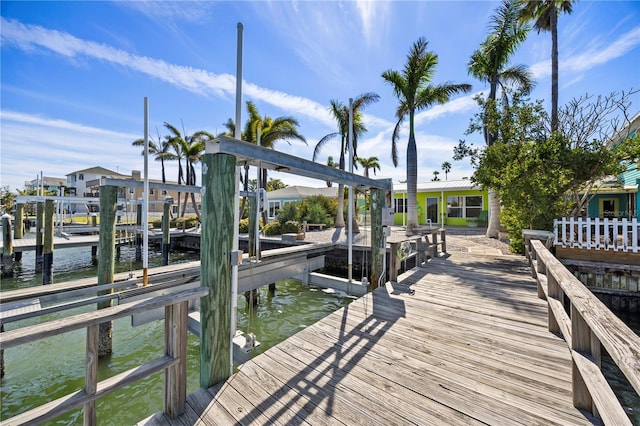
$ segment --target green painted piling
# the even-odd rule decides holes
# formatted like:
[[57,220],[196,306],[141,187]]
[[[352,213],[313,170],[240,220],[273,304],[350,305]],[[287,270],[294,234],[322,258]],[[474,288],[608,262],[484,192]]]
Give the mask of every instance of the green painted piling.
[[[22,239],[24,235],[24,203],[17,203],[16,208],[14,224],[14,239]],[[22,257],[22,252],[14,252],[14,260],[17,262],[21,261]]]
[[143,233],[142,226],[142,205],[137,203],[136,208],[136,221],[137,229],[135,239],[135,260],[139,262],[142,261],[142,248],[143,236],[142,231]]
[[382,210],[385,205],[385,191],[371,188],[371,193],[371,254],[371,274],[370,281],[371,289],[377,288],[383,271],[383,260],[386,253],[386,248],[382,247],[383,241]]
[[234,204],[236,192],[236,160],[234,156],[226,154],[204,154],[202,161],[202,209],[201,258],[201,284],[211,290],[200,301],[201,323],[200,366],[200,381],[201,387],[207,388],[229,377],[231,367],[230,352],[231,305],[232,279],[231,255],[233,248],[234,225]]
[[170,209],[173,199],[165,199],[163,206],[162,229],[163,234],[162,237],[162,264],[167,266],[169,262],[170,240]]
[[36,273],[42,273],[42,258],[44,238],[44,202],[36,202],[36,231],[35,270]]
[[2,277],[10,277],[14,275],[13,245],[11,231],[11,217],[7,214],[2,215],[2,230],[3,246],[1,259],[2,269]]
[[[113,283],[114,279],[115,251],[117,186],[100,186],[100,210],[99,253],[97,286]],[[112,344],[113,322],[100,323],[99,330],[99,335],[98,356],[110,355],[112,352]],[[107,308],[111,306],[111,301],[98,303],[98,309]],[[108,294],[113,292],[113,290],[109,290],[100,293],[100,295]]]
[[53,281],[53,256],[54,242],[53,238],[54,234],[54,215],[55,209],[54,200],[46,200],[44,208],[44,221],[43,225],[44,229],[42,255],[42,284],[51,284]]

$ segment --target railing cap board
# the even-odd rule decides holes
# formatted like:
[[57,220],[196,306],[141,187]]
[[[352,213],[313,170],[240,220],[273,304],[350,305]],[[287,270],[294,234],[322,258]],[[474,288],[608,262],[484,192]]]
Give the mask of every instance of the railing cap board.
[[47,337],[62,334],[66,332],[87,327],[153,309],[202,297],[208,293],[208,288],[200,287],[199,288],[187,290],[117,306],[80,314],[65,318],[5,332],[0,333],[0,344],[4,349]]
[[572,305],[578,310],[589,327],[627,378],[636,391],[640,395],[640,336],[636,335],[629,327],[612,312],[594,295],[549,252],[539,240],[531,240],[531,246],[535,250],[538,262],[544,263],[548,274],[552,274],[564,292],[571,301]]

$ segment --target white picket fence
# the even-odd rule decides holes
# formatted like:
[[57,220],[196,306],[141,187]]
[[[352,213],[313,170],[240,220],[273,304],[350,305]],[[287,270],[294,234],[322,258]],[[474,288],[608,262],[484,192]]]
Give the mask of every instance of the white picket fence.
[[586,217],[588,218],[563,218],[554,220],[554,245],[563,247],[630,252],[636,253],[640,251],[640,234],[639,223],[637,219],[603,219]]

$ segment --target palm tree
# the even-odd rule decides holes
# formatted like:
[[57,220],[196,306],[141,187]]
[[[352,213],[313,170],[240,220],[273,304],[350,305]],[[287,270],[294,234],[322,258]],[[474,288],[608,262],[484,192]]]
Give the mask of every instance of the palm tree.
[[363,167],[364,171],[363,173],[365,177],[369,178],[369,170],[373,170],[374,175],[376,175],[376,169],[380,171],[380,165],[378,157],[374,157],[364,158],[357,158],[357,160],[362,167]]
[[440,172],[436,170],[434,171],[433,172],[433,178],[430,180],[435,181],[440,181],[440,178],[438,177]]
[[[472,55],[468,67],[469,73],[480,80],[489,83],[488,107],[492,108],[495,104],[498,88],[502,88],[503,100],[506,101],[506,85],[517,86],[521,91],[528,93],[534,85],[532,75],[524,65],[508,66],[510,57],[521,43],[526,39],[529,29],[518,20],[519,10],[515,0],[504,0],[491,19],[490,32],[487,38]],[[489,187],[489,221],[486,234],[487,237],[497,238],[500,225],[500,201],[495,191]],[[497,138],[496,132],[489,129],[484,119],[483,133],[486,145],[491,146]]]
[[[333,156],[328,156],[327,161],[327,166],[330,167],[335,168],[339,166],[339,164],[335,162],[334,161]],[[331,180],[327,180],[326,183],[328,188],[332,187],[333,182]]]
[[[164,161],[174,159],[175,155],[169,151],[171,145],[168,140],[161,141],[159,136],[158,138],[158,143],[154,142],[153,139],[149,139],[149,154],[155,155],[155,160],[161,162],[162,182],[166,183],[165,165]],[[144,138],[135,140],[132,144],[134,146],[140,146],[144,147],[145,143]],[[144,148],[141,154],[144,155]]]
[[392,136],[391,155],[393,163],[397,168],[397,142],[399,138],[400,127],[407,115],[409,116],[409,138],[407,148],[407,197],[408,213],[407,234],[412,235],[417,225],[417,153],[414,129],[414,113],[435,103],[443,104],[448,101],[452,94],[471,91],[470,84],[456,84],[446,83],[434,86],[430,84],[439,59],[435,53],[426,51],[428,42],[422,36],[412,46],[407,57],[407,61],[402,72],[389,70],[382,73],[382,78],[393,86],[394,95],[398,98],[399,102],[396,112],[397,121]]
[[539,31],[551,31],[552,45],[551,61],[552,63],[552,79],[551,102],[551,131],[554,132],[558,130],[558,33],[557,35],[558,15],[562,13],[572,14],[572,5],[576,0],[519,0],[519,3],[522,7],[520,11],[520,20],[523,22],[530,21],[534,21],[534,27]]
[[446,161],[444,161],[441,167],[442,169],[445,173],[445,180],[448,180],[448,174],[451,170],[452,165],[451,164],[450,162]]
[[[339,170],[345,170],[345,155],[348,151],[349,119],[349,105],[345,105],[341,102],[336,100],[331,100],[329,109],[336,121],[338,126],[338,131],[325,135],[316,145],[314,149],[312,160],[315,161],[324,145],[334,138],[340,136],[340,144]],[[372,92],[368,92],[360,95],[352,100],[353,161],[355,166],[357,155],[357,143],[358,137],[365,133],[367,129],[362,122],[362,114],[361,110],[366,106],[379,100],[379,95]],[[338,204],[335,227],[344,227],[344,185],[339,182],[338,189]],[[352,224],[354,230],[357,229],[357,224]]]
[[[172,134],[166,137],[176,153],[174,158],[178,160],[178,185],[183,182],[187,185],[195,185],[196,181],[195,164],[201,160],[201,156],[204,151],[206,141],[214,139],[214,137],[211,133],[202,130],[196,132],[191,135],[184,135],[174,126],[166,122],[163,124]],[[196,216],[200,219],[200,214],[195,201],[195,195],[191,191],[191,199]],[[189,195],[188,191],[185,195],[181,216],[184,216]],[[178,192],[178,209],[180,209],[180,192]],[[186,163],[185,168],[182,167],[182,158]]]
[[[292,140],[296,140],[306,143],[306,139],[298,131],[299,122],[294,118],[288,116],[273,118],[266,116],[262,117],[259,113],[258,109],[252,101],[247,101],[246,105],[248,113],[248,117],[241,135],[241,139],[247,142],[257,144],[258,134],[260,130],[260,146],[274,149],[276,142],[281,141],[285,141],[290,144]],[[227,129],[227,135],[233,136],[235,132],[235,123],[231,118],[224,125]],[[267,188],[267,170],[263,168],[259,188]],[[249,166],[246,164],[243,182],[245,191],[248,191],[248,174]],[[246,199],[243,199],[243,203],[241,209],[243,212],[246,205]],[[266,211],[264,218],[266,222]]]

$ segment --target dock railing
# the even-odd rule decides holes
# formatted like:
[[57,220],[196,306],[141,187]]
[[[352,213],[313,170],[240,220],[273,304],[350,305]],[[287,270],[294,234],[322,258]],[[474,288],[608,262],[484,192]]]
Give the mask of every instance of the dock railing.
[[601,361],[601,347],[605,348],[613,361],[620,369],[636,392],[640,396],[640,338],[618,318],[593,294],[538,240],[530,240],[527,252],[530,259],[532,274],[537,280],[538,296],[548,301],[548,327],[550,331],[563,337],[571,351],[572,361],[572,389],[574,406],[591,412],[607,425],[631,425],[631,422],[600,369]]
[[[186,399],[186,367],[187,345],[188,305],[190,300],[198,299],[208,293],[208,288],[199,287],[103,309],[46,322],[0,333],[0,347],[6,349],[49,337],[80,329],[86,328],[86,359],[85,384],[83,389],[57,399],[3,421],[1,425],[38,424],[54,418],[83,405],[84,425],[97,425],[96,400],[132,383],[164,370],[164,412],[173,419],[183,413]],[[98,344],[100,324],[124,317],[145,312],[165,307],[165,330],[164,334],[165,348],[164,356],[98,382]]]
[[640,251],[640,224],[636,218],[630,220],[625,218],[602,219],[586,217],[587,218],[563,218],[554,220],[554,245],[571,248],[620,251],[636,253]]

